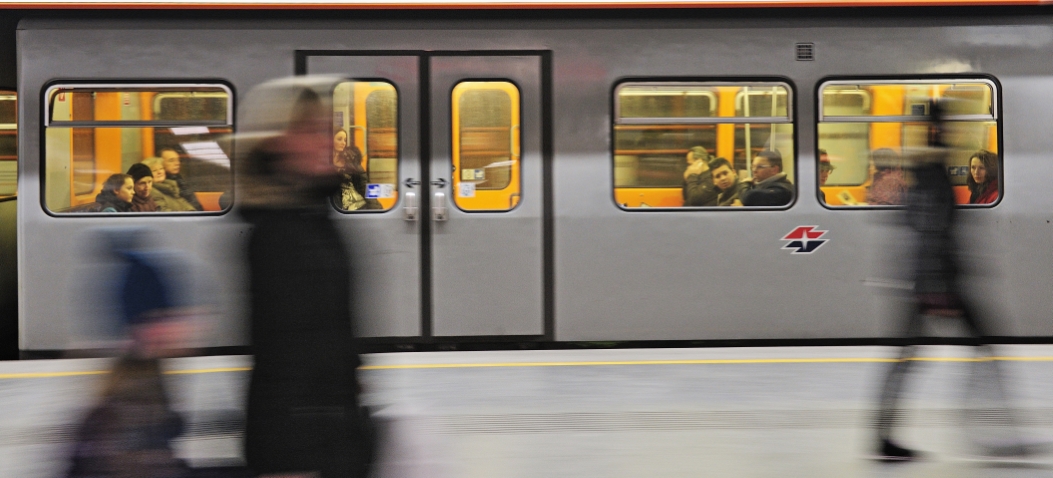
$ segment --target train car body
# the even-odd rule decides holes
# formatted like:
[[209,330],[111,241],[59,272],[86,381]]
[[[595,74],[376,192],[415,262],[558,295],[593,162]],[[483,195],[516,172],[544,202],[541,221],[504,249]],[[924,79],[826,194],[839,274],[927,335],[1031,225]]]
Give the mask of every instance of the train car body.
[[[96,214],[71,212],[78,197],[92,198],[105,178],[77,184],[74,136],[92,130],[96,170],[104,156],[123,166],[147,157],[152,136],[134,128],[198,128],[221,139],[227,127],[237,149],[238,114],[227,123],[164,124],[143,112],[159,92],[228,90],[230,112],[259,83],[293,74],[332,75],[353,80],[333,95],[375,97],[395,113],[378,113],[374,131],[362,122],[371,103],[361,100],[336,113],[335,125],[349,129],[377,175],[369,187],[379,209],[332,212],[356,259],[356,322],[360,336],[401,343],[477,340],[542,341],[597,341],[881,338],[893,334],[899,303],[892,292],[904,289],[901,265],[910,247],[895,207],[838,207],[865,194],[856,182],[821,191],[817,151],[825,141],[863,141],[870,150],[882,144],[872,125],[861,134],[819,124],[836,115],[825,95],[854,86],[872,103],[886,85],[944,93],[979,89],[987,108],[978,117],[978,144],[999,154],[1000,192],[994,205],[962,208],[963,251],[975,268],[967,285],[973,299],[1000,324],[999,336],[1053,337],[1053,295],[1041,292],[1053,276],[1051,164],[1043,159],[1053,148],[1053,64],[1046,59],[1053,42],[1053,22],[1048,16],[981,17],[752,15],[747,11],[736,15],[617,19],[597,17],[501,19],[483,22],[452,19],[306,20],[25,19],[17,31],[19,112],[18,279],[20,349],[24,352],[78,348],[93,334],[89,301],[103,298],[83,269],[99,228],[149,227],[163,248],[180,252],[197,264],[197,287],[216,307],[208,347],[246,344],[243,242],[249,228],[238,217],[237,175],[232,174],[233,208],[184,214]],[[697,140],[745,174],[762,149],[779,149],[796,194],[790,204],[760,208],[681,207],[680,170],[668,162]],[[661,121],[628,111],[631,104],[661,103],[663,95],[684,97],[700,111]],[[94,116],[59,111],[58,97],[94,89]],[[467,102],[473,97],[511,120],[474,123]],[[494,161],[471,141],[489,134],[507,148]],[[840,163],[841,174],[863,175],[862,166]],[[100,111],[105,98],[115,103],[109,117]],[[134,118],[124,111],[145,99]],[[662,136],[647,144],[651,129]]]

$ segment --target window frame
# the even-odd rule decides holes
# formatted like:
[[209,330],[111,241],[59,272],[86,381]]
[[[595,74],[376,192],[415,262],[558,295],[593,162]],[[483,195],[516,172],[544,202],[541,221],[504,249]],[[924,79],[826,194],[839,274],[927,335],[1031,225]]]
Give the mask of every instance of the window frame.
[[[820,206],[828,210],[847,211],[902,210],[904,205],[831,205],[822,199],[822,190],[819,184],[819,126],[824,123],[898,123],[916,122],[921,117],[912,115],[890,116],[835,116],[833,120],[826,118],[824,114],[823,90],[828,86],[847,85],[908,85],[929,84],[934,85],[956,83],[987,84],[991,89],[991,115],[951,115],[946,117],[950,121],[993,121],[996,126],[996,135],[998,144],[999,188],[999,196],[995,202],[988,204],[955,204],[956,209],[990,209],[1000,204],[1005,194],[1004,167],[1004,155],[1002,97],[1002,89],[1000,81],[993,75],[982,73],[970,74],[936,75],[858,76],[834,76],[821,78],[817,81],[815,90],[816,108],[814,135],[814,163],[815,197]],[[872,119],[880,118],[879,122]]]
[[[448,105],[449,129],[448,133],[449,141],[449,150],[448,165],[452,167],[454,162],[454,150],[460,148],[454,139],[454,129],[460,125],[454,121],[455,99],[454,94],[460,85],[466,83],[506,83],[512,86],[517,94],[516,101],[511,101],[514,110],[518,112],[517,120],[518,124],[510,128],[510,134],[518,138],[518,155],[516,176],[518,192],[512,194],[518,194],[515,204],[506,209],[466,209],[457,202],[457,191],[456,184],[460,183],[451,174],[448,202],[460,212],[467,214],[500,214],[509,213],[518,209],[523,202],[523,180],[522,176],[523,152],[523,105],[524,88],[512,78],[495,76],[496,77],[466,77],[457,79],[451,84],[446,97],[449,101]],[[458,169],[455,174],[460,174],[460,158],[458,158]],[[458,117],[460,116],[458,104]]]
[[[231,150],[236,153],[236,122],[237,100],[236,90],[231,82],[223,79],[208,78],[206,79],[166,80],[116,79],[110,80],[79,80],[57,79],[43,84],[40,95],[39,164],[39,203],[43,213],[56,218],[72,218],[91,217],[100,218],[123,217],[185,217],[224,216],[235,209],[236,195],[236,184],[235,157],[230,157],[230,187],[231,201],[227,208],[216,211],[154,212],[55,212],[47,206],[47,131],[49,127],[62,128],[166,128],[186,126],[227,127],[231,130]],[[130,120],[108,121],[51,121],[51,99],[53,91],[63,89],[80,89],[113,90],[118,93],[122,89],[190,88],[222,88],[228,95],[227,119],[223,122],[213,121],[136,121]]]
[[[788,77],[774,77],[729,77],[685,78],[639,77],[623,78],[615,81],[610,92],[609,141],[608,156],[610,199],[619,211],[630,213],[644,213],[716,211],[738,212],[755,211],[782,211],[789,210],[798,202],[801,192],[799,185],[800,172],[798,160],[800,145],[797,104],[797,91],[795,83]],[[761,206],[739,207],[717,206],[641,207],[626,207],[617,201],[615,175],[616,139],[616,126],[625,125],[668,124],[672,125],[683,124],[754,124],[758,118],[766,119],[763,124],[788,124],[793,126],[793,169],[795,173],[791,181],[794,187],[794,196],[790,202],[781,206]],[[783,86],[787,92],[787,116],[743,117],[716,117],[672,118],[666,121],[643,118],[631,118],[627,122],[619,118],[620,104],[618,92],[625,86],[739,87],[760,87]]]
[[[349,215],[362,215],[391,213],[398,210],[403,199],[403,195],[406,190],[401,188],[410,186],[399,182],[402,172],[403,163],[402,158],[403,149],[402,138],[402,115],[403,111],[402,98],[402,93],[397,82],[389,78],[373,77],[340,77],[340,81],[335,82],[330,93],[330,102],[332,106],[332,98],[335,93],[336,87],[344,83],[384,83],[390,85],[395,92],[395,141],[396,153],[395,157],[396,171],[396,188],[395,201],[389,209],[369,209],[347,210],[338,205],[337,200],[338,193],[332,196],[329,201],[331,208],[339,213]],[[367,123],[365,139],[361,149],[364,154],[368,154],[368,125]],[[367,156],[367,166],[373,160]],[[353,135],[353,127],[347,132]]]

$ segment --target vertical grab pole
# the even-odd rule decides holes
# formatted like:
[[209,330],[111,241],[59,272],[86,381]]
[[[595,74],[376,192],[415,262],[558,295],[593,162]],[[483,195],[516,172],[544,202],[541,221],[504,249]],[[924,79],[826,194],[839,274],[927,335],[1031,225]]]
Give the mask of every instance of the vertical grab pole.
[[[751,131],[751,125],[747,122],[744,127],[745,149],[745,156],[747,169],[752,173],[751,137],[750,133]],[[749,117],[749,87],[746,85],[743,89],[743,116],[747,118]]]

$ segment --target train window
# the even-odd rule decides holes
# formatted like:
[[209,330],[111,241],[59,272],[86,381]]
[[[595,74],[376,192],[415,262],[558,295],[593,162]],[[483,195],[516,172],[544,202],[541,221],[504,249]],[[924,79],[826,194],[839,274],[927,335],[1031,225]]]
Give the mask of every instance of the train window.
[[784,206],[790,203],[795,193],[794,166],[795,139],[793,126],[792,91],[787,84],[779,82],[632,82],[619,84],[614,93],[613,158],[614,166],[613,186],[615,201],[623,208],[692,208],[743,205],[742,198],[751,197],[745,204],[753,206]]
[[520,92],[514,84],[505,81],[467,81],[456,84],[452,92],[452,182],[455,204],[464,211],[509,211],[518,204],[520,196]]
[[192,213],[200,211],[219,211],[227,208],[232,187],[231,163],[233,123],[232,93],[226,85],[210,84],[115,85],[54,85],[46,91],[45,132],[45,205],[53,213],[106,212],[161,212]]
[[17,160],[18,156],[17,147],[17,100],[15,91],[0,91],[0,198],[17,195]]
[[388,210],[395,205],[398,195],[398,139],[397,122],[398,114],[397,91],[391,83],[371,81],[348,81],[337,84],[333,94],[334,114],[334,163],[344,176],[345,181],[334,201],[338,209],[344,212],[379,210]]
[[949,148],[948,168],[958,204],[990,204],[996,202],[1000,194],[1000,169],[997,94],[995,83],[985,79],[964,79],[960,80],[902,80],[860,81],[842,80],[826,82],[820,86],[820,114],[818,126],[819,170],[820,195],[827,205],[836,207],[857,206],[901,206],[910,181],[909,166],[912,154],[924,154],[927,143],[928,127],[926,123],[929,102],[939,100],[947,109]]

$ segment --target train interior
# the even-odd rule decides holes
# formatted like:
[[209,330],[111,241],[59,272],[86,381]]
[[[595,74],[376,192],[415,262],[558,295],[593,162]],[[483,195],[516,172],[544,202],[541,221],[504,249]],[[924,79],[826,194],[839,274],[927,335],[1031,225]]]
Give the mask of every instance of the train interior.
[[[683,207],[682,184],[686,166],[685,155],[693,145],[705,147],[711,157],[725,158],[734,165],[738,178],[749,178],[753,158],[763,150],[776,150],[782,154],[784,174],[794,183],[794,143],[790,87],[784,84],[738,86],[726,85],[661,85],[640,83],[619,86],[615,99],[617,111],[614,128],[614,193],[616,201],[625,208],[656,207]],[[829,207],[868,206],[867,193],[875,179],[874,151],[885,150],[894,153],[891,164],[880,164],[880,169],[905,169],[903,156],[917,153],[927,146],[926,106],[931,101],[953,102],[953,115],[968,120],[955,122],[954,155],[949,161],[958,204],[969,204],[970,192],[966,183],[971,155],[982,149],[998,154],[997,93],[990,82],[936,82],[914,83],[902,81],[847,84],[834,83],[821,86],[822,109],[817,146],[828,153],[832,170],[826,183],[820,189]]]

